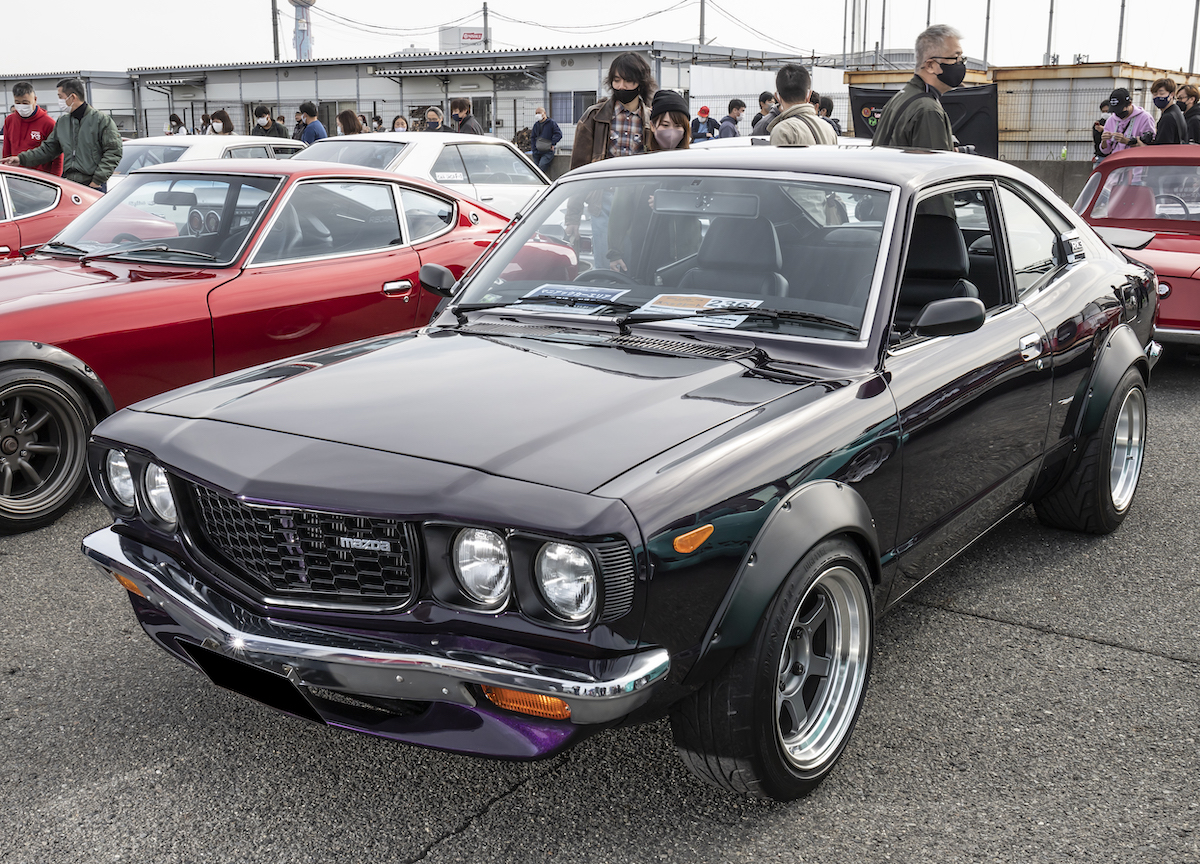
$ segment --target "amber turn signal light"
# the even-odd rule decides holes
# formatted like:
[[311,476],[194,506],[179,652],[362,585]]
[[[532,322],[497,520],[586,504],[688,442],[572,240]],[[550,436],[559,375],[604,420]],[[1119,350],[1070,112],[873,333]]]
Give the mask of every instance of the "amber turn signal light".
[[109,571],[117,582],[128,591],[146,599],[144,594],[134,582],[128,578],[114,571]]
[[707,524],[677,537],[673,542],[673,547],[676,552],[685,554],[693,552],[707,540],[714,531],[714,525]]
[[482,689],[489,700],[501,708],[548,719],[568,719],[571,713],[569,705],[559,698],[484,685]]

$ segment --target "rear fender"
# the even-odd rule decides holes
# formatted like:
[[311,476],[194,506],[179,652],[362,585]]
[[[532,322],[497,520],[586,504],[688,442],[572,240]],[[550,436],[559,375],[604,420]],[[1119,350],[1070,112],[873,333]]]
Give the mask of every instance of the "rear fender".
[[844,534],[858,544],[868,565],[873,584],[879,586],[881,579],[880,556],[874,520],[866,503],[851,486],[835,480],[818,480],[799,487],[782,500],[768,519],[740,564],[738,572],[710,624],[700,655],[684,683],[701,684],[724,663],[735,649],[748,643],[772,599],[792,569],[808,550],[828,536]]
[[98,420],[113,413],[115,409],[114,400],[104,384],[90,367],[77,357],[59,348],[38,342],[19,340],[0,341],[0,366],[31,366],[59,374],[78,387],[89,400]]
[[1133,330],[1125,323],[1114,328],[1097,358],[1080,413],[1075,437],[1077,441],[1097,431],[1100,427],[1110,401],[1121,379],[1130,368],[1137,368],[1144,382],[1148,383],[1150,375],[1150,363]]

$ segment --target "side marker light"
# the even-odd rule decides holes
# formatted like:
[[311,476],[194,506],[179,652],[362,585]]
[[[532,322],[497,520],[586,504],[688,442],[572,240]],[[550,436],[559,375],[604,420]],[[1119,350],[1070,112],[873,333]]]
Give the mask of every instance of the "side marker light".
[[691,553],[697,549],[710,537],[714,530],[714,525],[707,524],[677,537],[673,542],[674,550],[682,554]]

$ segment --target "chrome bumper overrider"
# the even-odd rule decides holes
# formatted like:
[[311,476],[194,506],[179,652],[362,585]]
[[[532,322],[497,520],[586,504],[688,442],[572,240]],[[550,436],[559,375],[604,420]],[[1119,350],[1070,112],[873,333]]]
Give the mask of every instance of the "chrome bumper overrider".
[[[467,685],[488,685],[561,698],[571,707],[571,722],[582,724],[603,723],[623,717],[649,700],[653,684],[669,671],[669,653],[661,648],[604,662],[602,674],[513,661],[498,651],[485,653],[439,646],[438,637],[424,637],[425,644],[415,646],[307,625],[282,622],[254,614],[201,584],[170,555],[116,533],[110,527],[87,536],[82,542],[83,553],[107,574],[118,573],[136,585],[149,603],[166,613],[190,639],[228,657],[284,675],[302,689],[311,686],[356,695],[427,702],[451,702],[474,707],[477,700]],[[513,650],[514,655],[528,655],[527,651]]]

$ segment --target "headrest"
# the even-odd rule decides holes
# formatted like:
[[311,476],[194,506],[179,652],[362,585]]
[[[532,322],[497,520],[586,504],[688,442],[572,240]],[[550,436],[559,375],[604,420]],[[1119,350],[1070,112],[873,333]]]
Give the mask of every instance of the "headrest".
[[878,248],[881,237],[881,231],[877,229],[841,226],[827,231],[821,239],[824,244],[835,246],[852,246],[865,245]]
[[782,262],[781,250],[775,228],[769,220],[761,216],[754,219],[719,217],[714,219],[706,232],[698,254],[700,266],[707,268],[763,271],[780,269]]
[[966,246],[961,232],[955,220],[948,216],[937,214],[917,214],[911,234],[905,276],[934,279],[959,279],[967,276],[969,272],[969,261]]

